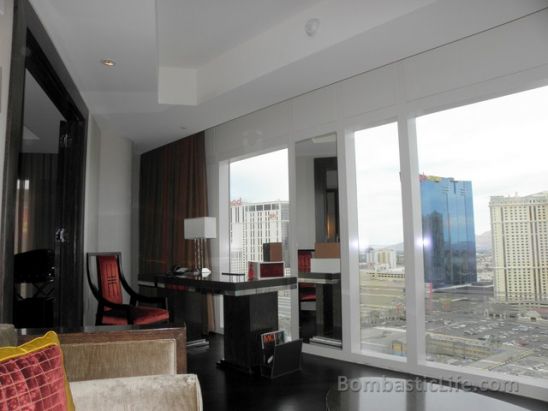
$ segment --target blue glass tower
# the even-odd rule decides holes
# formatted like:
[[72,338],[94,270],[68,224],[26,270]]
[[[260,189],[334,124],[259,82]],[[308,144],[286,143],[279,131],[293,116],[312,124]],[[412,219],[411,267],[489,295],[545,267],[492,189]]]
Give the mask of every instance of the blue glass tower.
[[431,283],[434,288],[470,283],[477,281],[475,233],[472,194],[472,185],[470,181],[457,181],[452,178],[437,177],[421,175],[420,180],[422,208],[422,221],[424,245],[424,255],[425,283]]

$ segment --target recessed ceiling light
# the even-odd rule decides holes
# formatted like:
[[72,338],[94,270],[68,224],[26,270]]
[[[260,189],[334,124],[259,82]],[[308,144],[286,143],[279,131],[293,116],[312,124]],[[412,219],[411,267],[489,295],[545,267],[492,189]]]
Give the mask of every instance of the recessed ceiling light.
[[102,59],[101,62],[104,65],[108,67],[113,67],[117,64],[116,63],[114,60],[110,59],[106,58],[108,59]]

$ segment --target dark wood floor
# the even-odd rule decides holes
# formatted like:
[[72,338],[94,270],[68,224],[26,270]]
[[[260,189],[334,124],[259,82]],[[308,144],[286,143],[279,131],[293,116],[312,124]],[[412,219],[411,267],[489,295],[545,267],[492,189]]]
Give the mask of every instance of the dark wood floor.
[[[336,384],[338,376],[356,377],[371,376],[404,377],[406,375],[356,364],[327,359],[310,355],[303,354],[303,371],[272,380],[250,376],[236,372],[217,369],[216,362],[223,356],[222,336],[216,335],[210,338],[210,347],[206,349],[190,349],[188,353],[188,371],[198,375],[202,390],[205,411],[236,411],[255,410],[268,411],[273,410],[294,411],[325,410],[325,396],[330,387]],[[530,411],[548,411],[548,404],[511,395],[493,394],[491,396],[519,405]],[[480,411],[498,411],[483,409]],[[409,408],[404,411],[415,411]]]

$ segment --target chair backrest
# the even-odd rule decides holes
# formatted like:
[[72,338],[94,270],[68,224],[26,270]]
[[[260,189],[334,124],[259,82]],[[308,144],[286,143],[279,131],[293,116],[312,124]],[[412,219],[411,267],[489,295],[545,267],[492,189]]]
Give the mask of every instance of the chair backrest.
[[14,272],[14,279],[15,283],[27,282],[31,283],[45,281],[53,277],[55,272],[55,255],[53,250],[49,249],[36,249],[14,255],[14,264],[13,268]]
[[96,262],[96,267],[97,281],[98,285],[97,290],[101,297],[113,303],[119,304],[123,304],[123,299],[120,268],[119,253],[103,253],[91,254],[88,254],[88,280],[92,283],[89,263],[91,258],[95,258]]

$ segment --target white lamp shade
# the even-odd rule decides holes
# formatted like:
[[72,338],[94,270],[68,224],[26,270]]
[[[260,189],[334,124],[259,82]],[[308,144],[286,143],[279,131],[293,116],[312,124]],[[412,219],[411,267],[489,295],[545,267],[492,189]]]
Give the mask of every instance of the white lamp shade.
[[200,217],[198,218],[190,218],[184,220],[184,239],[199,239],[216,238],[216,217]]

